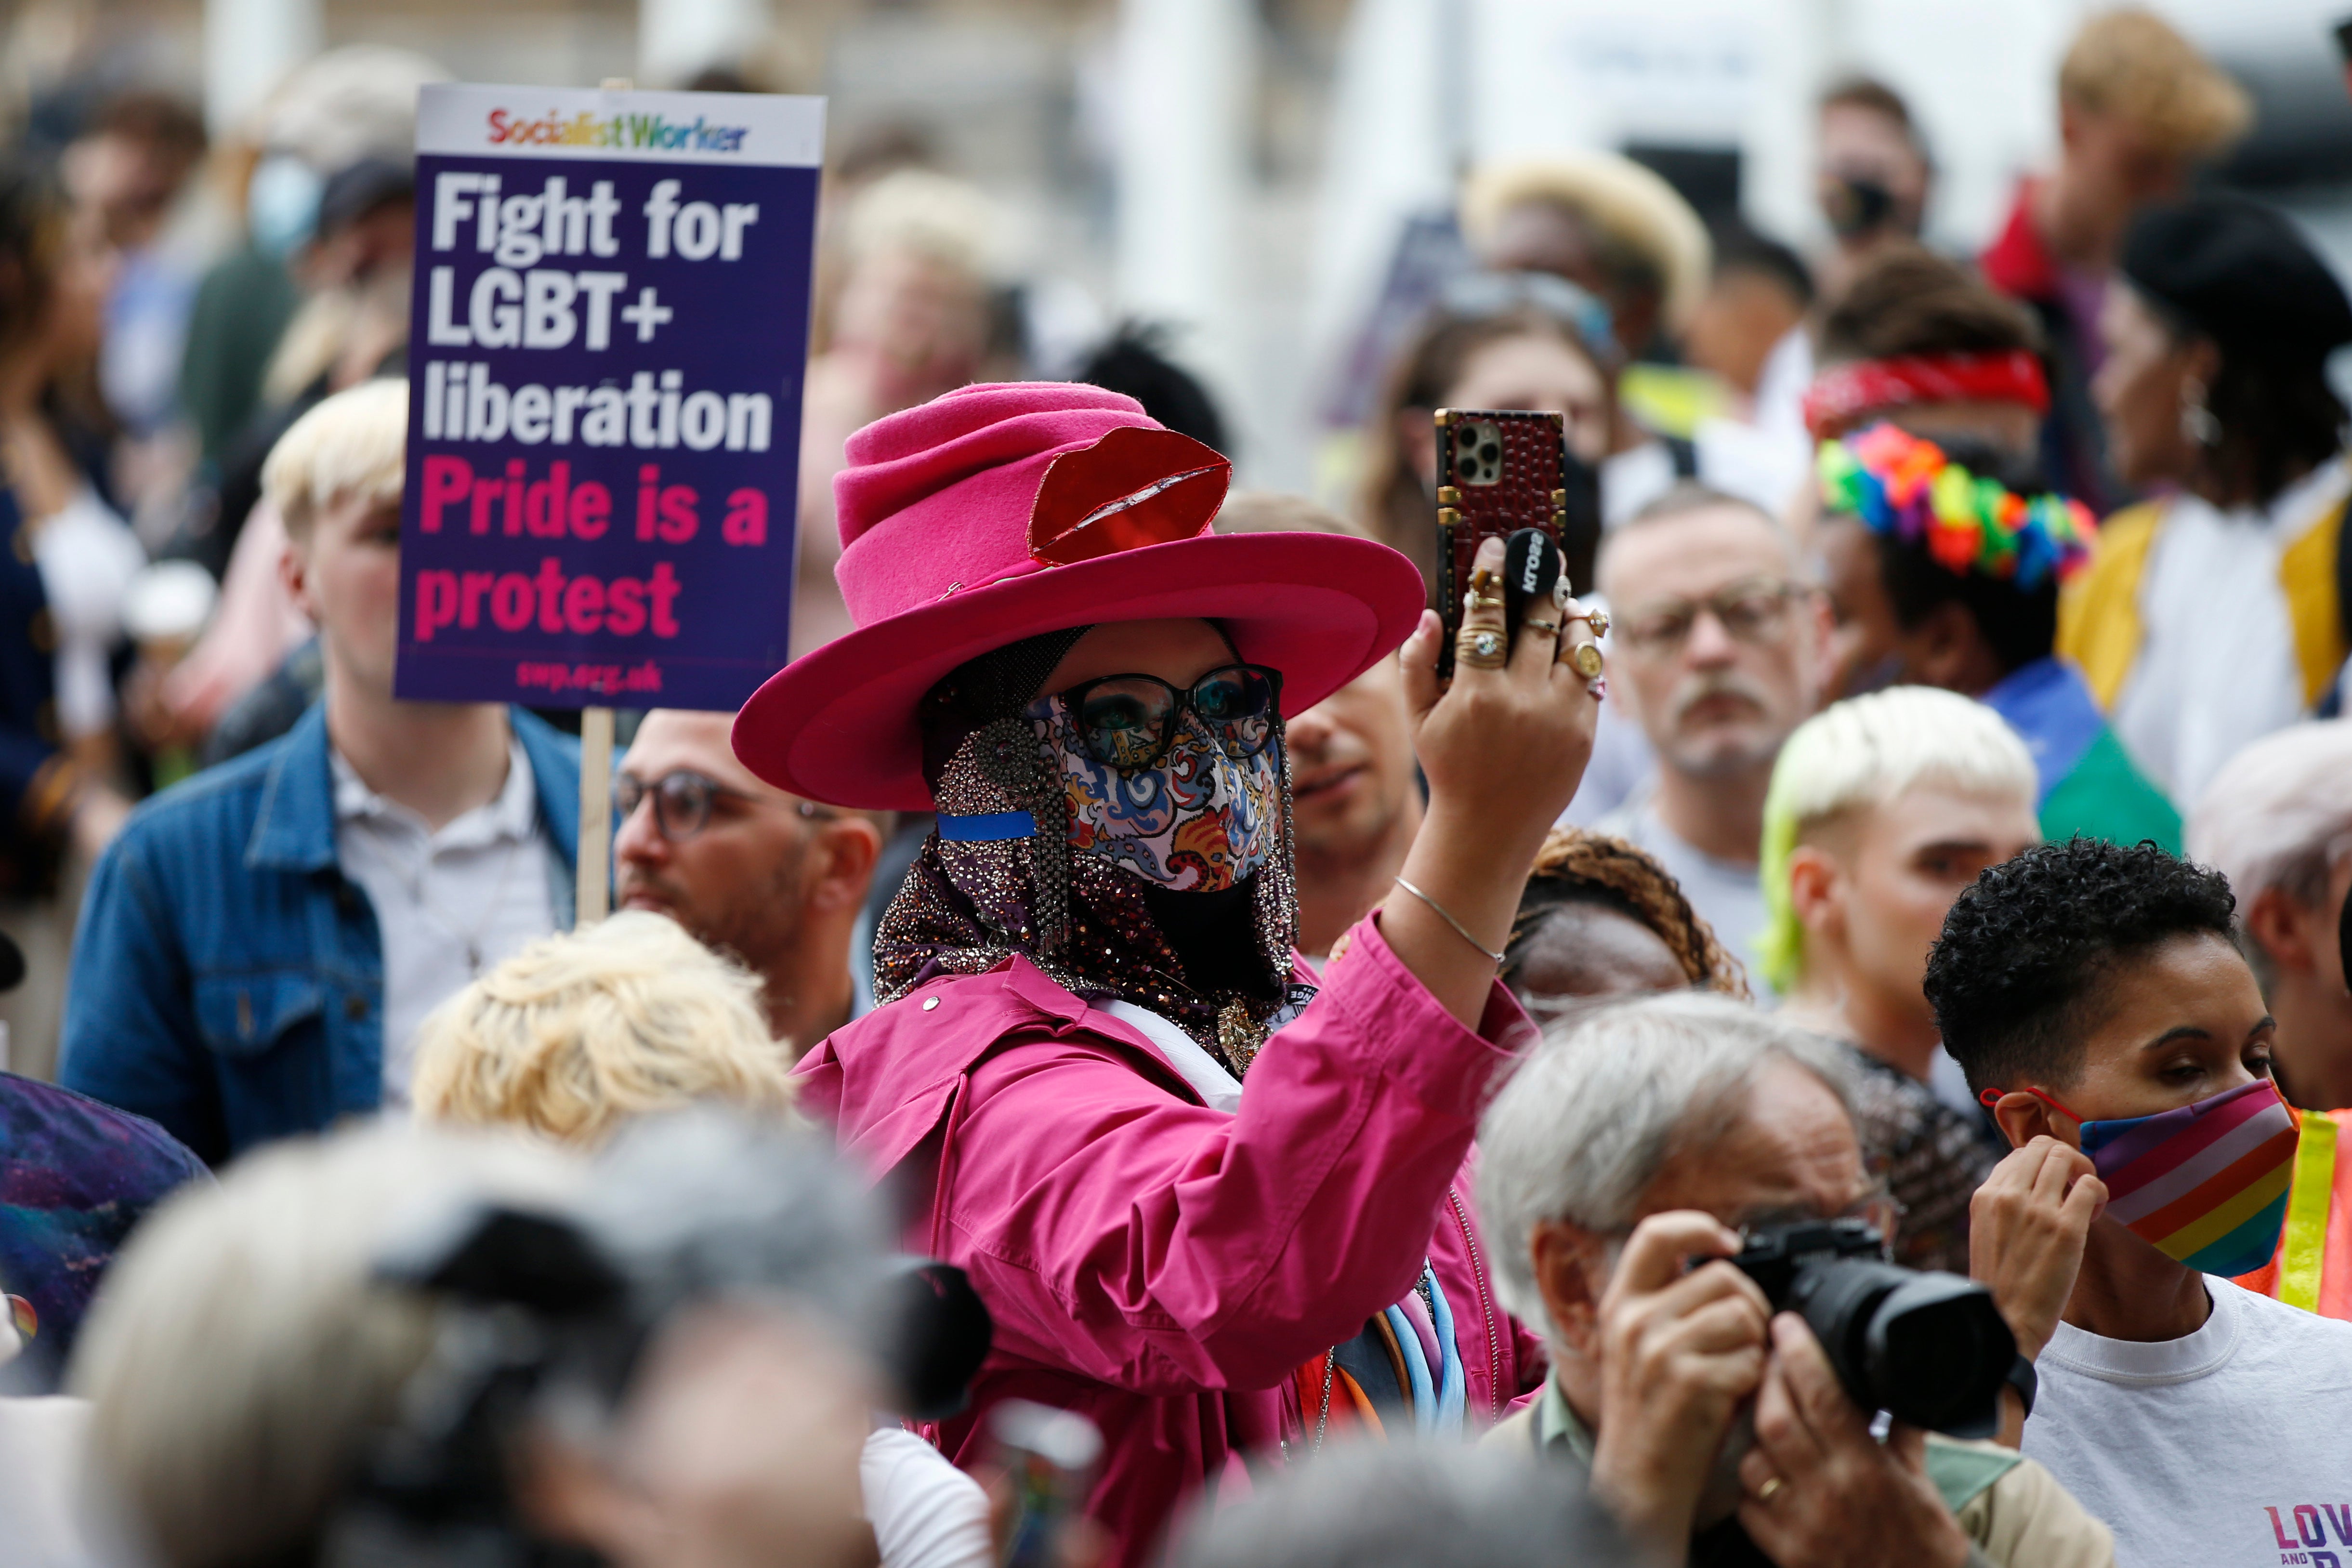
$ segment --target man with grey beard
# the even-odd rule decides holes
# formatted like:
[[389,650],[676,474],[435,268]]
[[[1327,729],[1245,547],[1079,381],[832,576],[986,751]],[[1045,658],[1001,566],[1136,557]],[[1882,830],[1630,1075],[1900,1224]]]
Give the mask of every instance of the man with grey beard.
[[1682,485],[1657,499],[1606,537],[1598,570],[1599,586],[1615,618],[1607,647],[1616,687],[1657,757],[1654,776],[1597,826],[1637,844],[1663,863],[1726,944],[1755,968],[1755,943],[1767,921],[1757,872],[1764,802],[1776,758],[1785,739],[1817,709],[1831,627],[1827,606],[1800,574],[1794,542],[1767,514],[1747,501],[1695,485]]

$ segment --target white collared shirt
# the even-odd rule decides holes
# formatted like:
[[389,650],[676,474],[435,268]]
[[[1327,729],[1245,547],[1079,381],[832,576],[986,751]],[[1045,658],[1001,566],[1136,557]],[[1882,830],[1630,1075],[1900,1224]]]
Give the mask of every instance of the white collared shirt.
[[555,915],[550,872],[551,842],[539,826],[534,774],[521,744],[509,737],[507,779],[497,796],[432,831],[417,813],[373,791],[331,745],[338,858],[344,875],[366,891],[377,917],[383,960],[383,1077],[386,1108],[407,1105],[416,1027],[433,1008],[525,945],[553,932]]

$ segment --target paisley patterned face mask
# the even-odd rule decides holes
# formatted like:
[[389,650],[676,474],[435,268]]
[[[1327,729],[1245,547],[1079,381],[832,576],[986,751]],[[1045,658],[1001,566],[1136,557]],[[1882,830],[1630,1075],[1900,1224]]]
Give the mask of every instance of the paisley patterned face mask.
[[1062,693],[1034,701],[1024,712],[1052,752],[1069,800],[1071,847],[1102,858],[1147,880],[1178,891],[1216,891],[1231,889],[1267,864],[1277,847],[1281,805],[1278,751],[1273,748],[1234,758],[1197,714],[1187,711],[1163,752],[1148,765],[1128,771],[1096,759]]

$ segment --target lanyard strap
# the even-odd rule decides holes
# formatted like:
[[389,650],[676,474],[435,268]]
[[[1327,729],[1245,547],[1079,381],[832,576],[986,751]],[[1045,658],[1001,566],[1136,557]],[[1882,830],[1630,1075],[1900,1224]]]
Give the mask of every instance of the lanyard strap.
[[2278,1299],[2284,1303],[2315,1312],[2318,1309],[2336,1153],[2338,1125],[2323,1112],[2302,1112],[2279,1272]]

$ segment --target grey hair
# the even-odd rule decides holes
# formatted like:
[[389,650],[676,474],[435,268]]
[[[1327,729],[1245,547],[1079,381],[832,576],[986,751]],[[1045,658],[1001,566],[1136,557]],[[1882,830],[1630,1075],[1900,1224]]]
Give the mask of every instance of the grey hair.
[[2299,905],[2316,908],[2326,894],[2333,865],[2352,840],[2352,720],[2299,723],[2256,741],[2235,755],[2209,784],[2187,826],[2187,858],[2221,872],[2229,879],[2241,917],[2263,893],[2276,887]]
[[560,1203],[581,1180],[566,1155],[496,1135],[374,1123],[321,1138],[284,1141],[245,1157],[215,1185],[187,1186],[152,1213],[112,1266],[76,1352],[71,1391],[91,1401],[88,1458],[100,1507],[125,1555],[166,1568],[220,1568],[262,1561],[309,1561],[331,1507],[371,1434],[395,1412],[403,1387],[427,1355],[436,1328],[433,1308],[415,1297],[374,1283],[377,1249],[423,1215],[463,1200]]
[[1344,1443],[1259,1485],[1248,1500],[1204,1511],[1171,1557],[1174,1568],[1559,1568],[1632,1561],[1614,1524],[1586,1495],[1573,1467],[1544,1464],[1529,1450],[1398,1441]]
[[1490,1241],[1498,1295],[1515,1314],[1549,1337],[1549,1318],[1533,1273],[1530,1242],[1538,1226],[1561,1222],[1601,1235],[1630,1225],[1641,1196],[1674,1155],[1719,1138],[1739,1121],[1747,1088],[1768,1060],[1784,1058],[1813,1073],[1853,1112],[1850,1071],[1837,1045],[1726,997],[1685,991],[1602,1006],[1555,1023],[1492,1102],[1480,1129],[1478,1200]]

